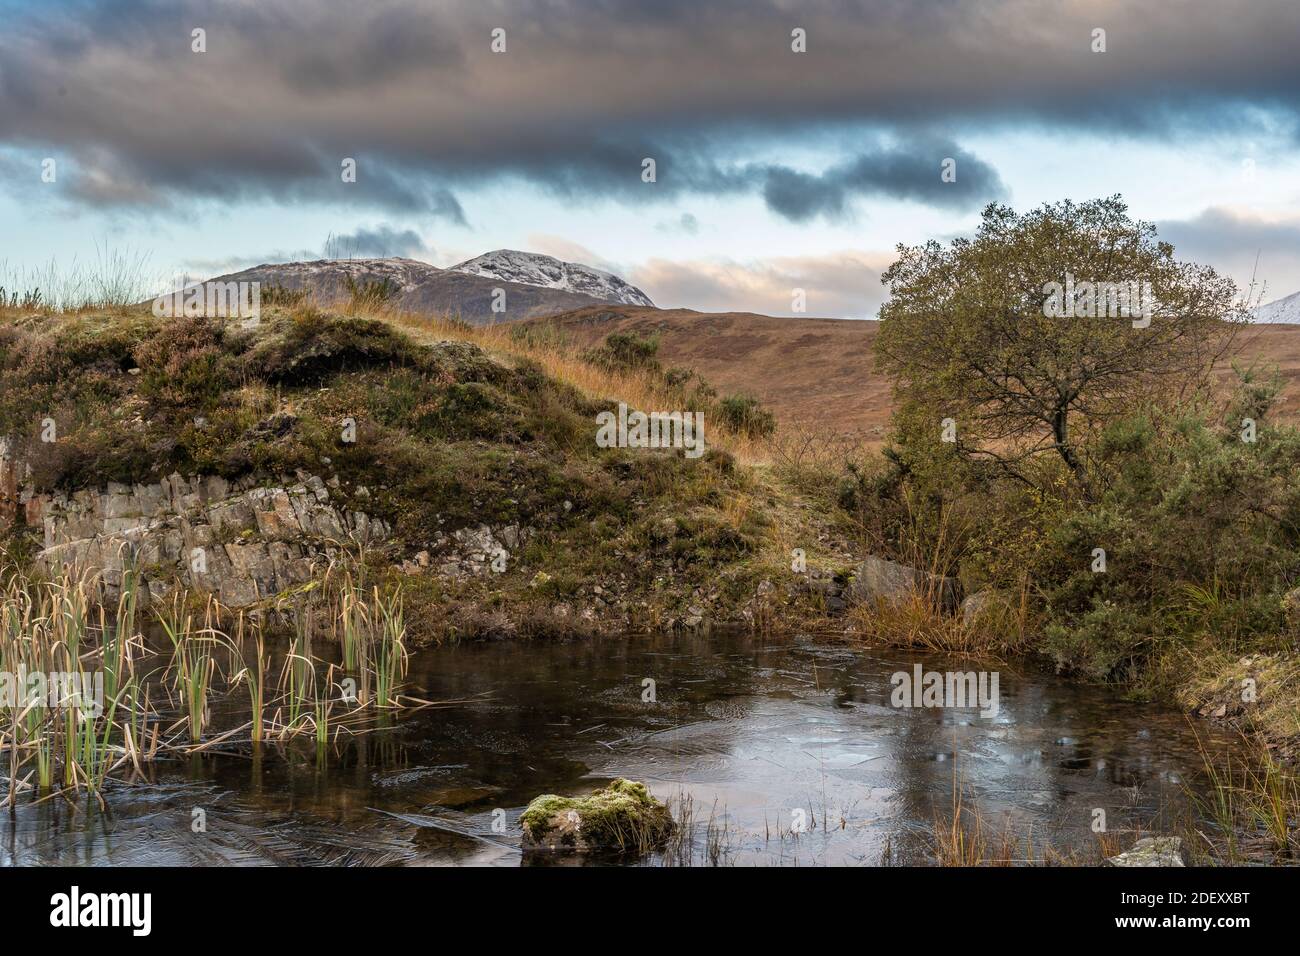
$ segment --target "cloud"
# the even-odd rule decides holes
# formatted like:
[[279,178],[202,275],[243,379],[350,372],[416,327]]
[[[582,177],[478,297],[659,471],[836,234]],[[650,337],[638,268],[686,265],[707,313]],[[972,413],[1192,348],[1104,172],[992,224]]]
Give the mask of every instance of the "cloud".
[[1265,219],[1249,212],[1213,206],[1190,220],[1167,221],[1157,224],[1159,237],[1173,244],[1178,259],[1211,264],[1234,278],[1243,291],[1247,290],[1253,274],[1261,284],[1267,283],[1264,298],[1269,301],[1300,291],[1296,276],[1300,278],[1300,219]]
[[433,250],[429,249],[421,236],[416,231],[409,229],[400,230],[386,224],[369,228],[360,228],[351,233],[332,235],[326,242],[325,249],[327,258],[365,258],[410,257],[418,254],[423,258],[434,258]]
[[[546,162],[542,157],[508,167],[508,172],[565,199],[609,198],[629,203],[666,202],[695,194],[714,196],[759,195],[770,211],[791,222],[802,223],[821,217],[830,220],[851,219],[855,200],[869,197],[913,200],[940,208],[967,210],[1007,196],[1006,188],[994,168],[951,141],[926,138],[904,144],[874,144],[819,172],[799,171],[785,164],[768,162],[727,163],[711,157],[708,147],[641,143],[592,151],[565,161]],[[940,177],[940,162],[949,157],[957,159],[959,172],[956,182],[944,183]],[[648,184],[640,179],[641,161],[645,156],[656,159],[656,180]],[[686,231],[699,225],[693,216],[679,224]]]
[[677,218],[659,221],[655,226],[656,230],[664,233],[688,235],[698,235],[700,231],[700,222],[694,214],[687,212],[683,212]]
[[330,234],[318,248],[305,247],[294,249],[273,249],[257,254],[186,260],[181,270],[187,274],[206,277],[234,272],[266,263],[309,261],[318,259],[416,257],[428,262],[438,257],[436,252],[426,244],[421,236],[413,230],[396,228],[386,223],[370,227],[361,227],[350,233]]
[[771,315],[792,315],[794,289],[804,289],[808,317],[874,318],[885,296],[879,275],[895,258],[889,253],[847,251],[823,256],[781,257],[743,262],[723,259],[673,261],[655,258],[630,271],[628,279],[649,295],[662,308],[688,307],[702,311],[748,311]]
[[[1026,125],[1068,136],[1226,137],[1247,130],[1300,137],[1300,59],[1294,55],[1300,8],[1293,0],[1218,0],[1177,4],[1064,0],[1046,7],[1035,0],[842,0],[793,8],[778,0],[719,0],[713,3],[577,0],[422,3],[417,0],[376,0],[361,6],[294,0],[212,3],[206,0],[101,0],[8,13],[0,44],[0,147],[66,155],[73,165],[64,196],[90,206],[157,208],[191,197],[228,202],[266,200],[404,212],[451,224],[467,223],[458,192],[489,180],[518,177],[556,195],[642,204],[691,194],[759,194],[773,212],[795,223],[850,215],[855,198],[885,195],[959,210],[1000,195],[997,172],[955,145],[966,132],[1001,124]],[[838,143],[827,167],[815,171],[770,154],[775,144]],[[958,158],[958,181],[940,190],[935,165],[944,155]],[[648,155],[660,160],[657,184],[640,182],[640,161]],[[358,182],[341,184],[338,165],[345,156],[359,161]],[[1091,30],[1100,23],[1108,30],[1108,52],[1090,52]],[[792,24],[808,30],[808,52],[790,52]],[[507,52],[490,52],[490,29],[507,29]],[[191,52],[190,30],[206,29],[207,52]]]
[[[769,167],[765,172],[763,194],[769,208],[791,221],[802,222],[820,215],[830,219],[847,217],[853,196],[883,196],[920,201],[938,207],[969,210],[990,201],[1007,198],[1008,192],[995,169],[951,142],[933,142],[902,147],[883,148],[865,153],[816,175],[798,172],[782,167]],[[946,183],[940,176],[941,165],[947,158],[955,161],[956,178]]]
[[529,251],[552,256],[562,261],[581,263],[620,276],[623,270],[618,264],[606,259],[587,247],[562,237],[548,234],[530,234],[526,243]]

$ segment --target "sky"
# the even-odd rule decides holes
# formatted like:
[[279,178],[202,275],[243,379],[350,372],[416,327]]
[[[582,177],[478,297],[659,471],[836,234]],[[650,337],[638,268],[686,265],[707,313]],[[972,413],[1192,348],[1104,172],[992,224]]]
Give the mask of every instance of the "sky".
[[[369,0],[360,4],[298,0],[126,0],[80,2],[0,0],[0,282],[13,287],[44,273],[124,259],[152,277],[210,276],[260,263],[328,256],[410,256],[443,267],[499,247],[544,253],[614,271],[645,290],[659,306],[791,315],[794,288],[804,289],[808,315],[873,319],[886,293],[879,279],[898,246],[970,234],[990,201],[1022,210],[1058,200],[1123,195],[1134,218],[1152,222],[1181,258],[1213,265],[1246,287],[1254,276],[1266,302],[1300,291],[1300,9],[1297,0],[709,0]],[[346,160],[355,161],[356,181],[343,181]]]

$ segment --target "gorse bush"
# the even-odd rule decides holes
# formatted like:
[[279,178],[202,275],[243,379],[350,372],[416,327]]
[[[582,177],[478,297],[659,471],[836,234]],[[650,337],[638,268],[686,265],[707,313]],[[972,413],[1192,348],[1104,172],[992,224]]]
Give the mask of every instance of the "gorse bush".
[[616,332],[607,336],[601,346],[581,353],[584,361],[603,369],[615,372],[641,372],[655,379],[682,408],[705,412],[711,422],[716,422],[728,431],[751,438],[767,438],[776,432],[777,424],[773,413],[763,407],[757,398],[744,393],[718,398],[718,391],[692,369],[681,367],[663,368],[657,357],[660,345],[658,335],[642,337],[632,333]]
[[[1097,483],[1103,487],[1095,501],[1082,501],[1042,534],[1043,544],[1029,566],[1047,607],[1045,646],[1062,664],[1098,675],[1136,676],[1153,653],[1186,652],[1205,644],[1228,654],[1274,644],[1283,632],[1282,598],[1300,579],[1300,433],[1295,427],[1265,428],[1254,443],[1242,441],[1238,430],[1195,414],[1149,413],[1113,424],[1099,453]],[[1093,572],[1090,554],[1096,548],[1105,548],[1106,572]]]
[[657,335],[642,337],[632,333],[615,332],[608,335],[600,347],[587,350],[582,357],[590,363],[612,371],[626,371],[641,370],[658,373],[661,367],[657,359],[660,342]]
[[763,408],[757,399],[744,393],[723,397],[717,404],[719,416],[724,425],[734,432],[756,438],[769,436],[776,431],[776,422],[773,413]]
[[1157,664],[1172,657],[1275,649],[1291,643],[1283,616],[1283,597],[1300,582],[1300,428],[1267,424],[1254,383],[1246,382],[1250,397],[1233,399],[1233,407],[1250,400],[1260,415],[1255,442],[1243,441],[1238,418],[1216,419],[1208,408],[1152,408],[1108,424],[1088,448],[1087,494],[1082,493],[1063,464],[1045,459],[1031,486],[1002,474],[995,464],[968,462],[949,447],[902,430],[880,460],[851,468],[837,487],[837,505],[851,517],[870,550],[913,563],[946,563],[965,580],[968,593],[987,588],[1004,595],[1027,594],[1038,649],[1061,668],[1100,678],[1140,680]]

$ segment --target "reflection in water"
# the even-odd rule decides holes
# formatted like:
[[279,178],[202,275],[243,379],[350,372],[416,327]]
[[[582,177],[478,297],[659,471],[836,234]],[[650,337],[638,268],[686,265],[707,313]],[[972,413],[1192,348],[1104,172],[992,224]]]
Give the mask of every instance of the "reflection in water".
[[[411,676],[416,696],[436,699],[484,697],[461,707],[419,712],[318,754],[311,745],[253,751],[247,747],[161,766],[153,780],[110,786],[106,811],[53,798],[0,820],[0,864],[294,864],[519,865],[517,817],[529,800],[542,792],[581,793],[619,775],[645,781],[660,798],[690,798],[697,823],[725,830],[720,861],[735,864],[879,863],[887,845],[894,860],[922,862],[935,819],[951,812],[954,785],[963,789],[963,803],[995,826],[1064,848],[1089,845],[1094,808],[1104,808],[1111,833],[1133,826],[1157,831],[1183,809],[1184,786],[1199,787],[1200,761],[1193,732],[1180,716],[1120,702],[1102,692],[1041,675],[1001,672],[998,716],[982,719],[976,711],[890,707],[890,675],[919,661],[928,669],[978,670],[982,666],[899,652],[865,652],[809,639],[717,634],[707,637],[680,635],[552,644],[500,643],[433,649],[414,655]],[[642,700],[646,678],[654,682],[655,702]],[[807,832],[789,832],[799,818],[807,821]],[[1214,748],[1229,746],[1225,737],[1210,737]]]

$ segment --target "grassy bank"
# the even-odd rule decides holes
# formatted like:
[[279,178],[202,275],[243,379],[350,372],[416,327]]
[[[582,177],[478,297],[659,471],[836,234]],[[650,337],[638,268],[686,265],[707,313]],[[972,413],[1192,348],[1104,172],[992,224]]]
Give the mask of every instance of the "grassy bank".
[[[33,492],[52,495],[106,483],[154,483],[175,472],[235,479],[312,474],[327,480],[341,508],[382,518],[393,530],[390,541],[361,553],[372,579],[387,588],[403,586],[413,643],[459,637],[562,634],[724,623],[819,625],[823,614],[815,600],[787,599],[792,550],[804,548],[811,558],[832,547],[824,517],[803,506],[770,469],[743,464],[762,455],[761,411],[741,400],[715,396],[696,378],[646,362],[626,364],[617,353],[579,355],[546,338],[397,314],[365,301],[332,311],[299,302],[266,310],[255,329],[233,320],[159,319],[142,310],[40,313],[11,308],[0,319],[0,435],[11,436]],[[694,459],[677,450],[598,448],[596,415],[616,407],[615,399],[649,410],[706,410],[706,453]],[[437,574],[439,543],[483,525],[518,529],[519,545],[491,574]],[[16,533],[8,541],[14,555],[32,552],[32,534]]]

